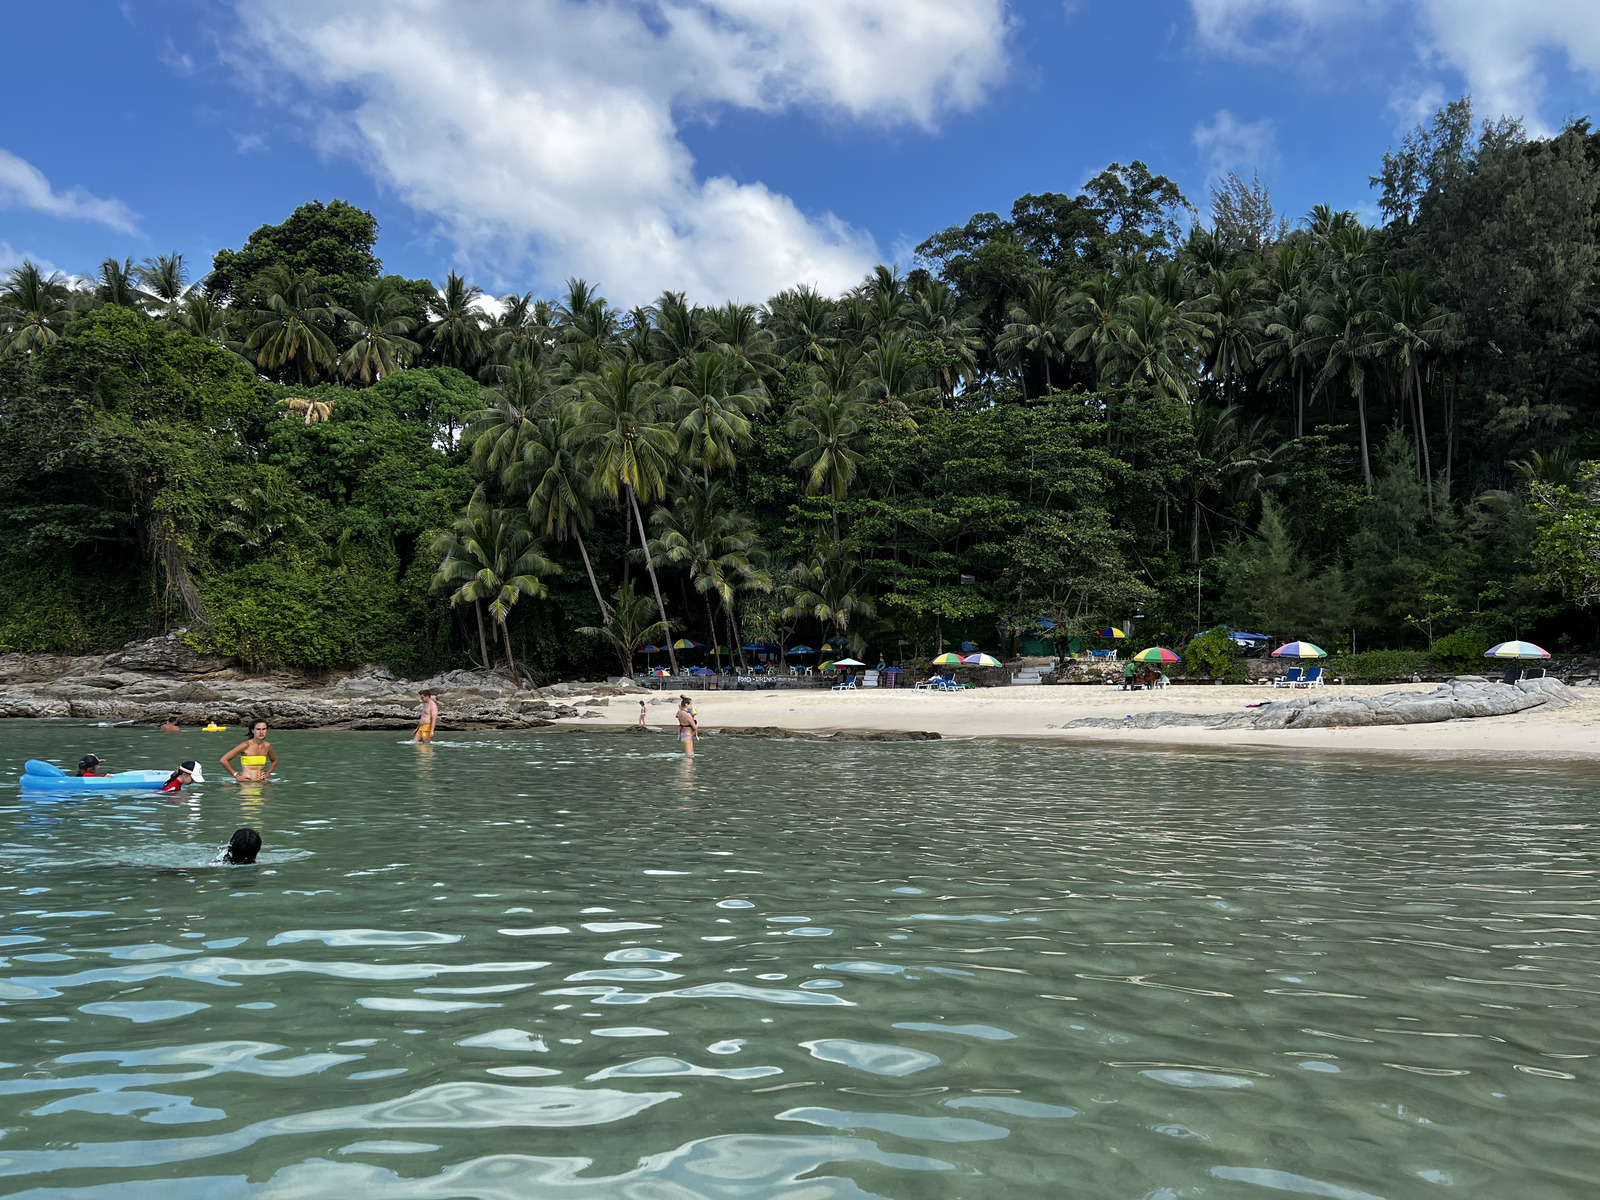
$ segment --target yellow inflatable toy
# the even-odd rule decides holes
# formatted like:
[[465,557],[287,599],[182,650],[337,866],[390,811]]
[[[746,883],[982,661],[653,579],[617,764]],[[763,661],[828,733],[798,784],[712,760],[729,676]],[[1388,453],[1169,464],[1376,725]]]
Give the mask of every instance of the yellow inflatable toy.
[[201,729],[205,732],[213,732],[226,731],[227,727],[213,723],[209,723]]

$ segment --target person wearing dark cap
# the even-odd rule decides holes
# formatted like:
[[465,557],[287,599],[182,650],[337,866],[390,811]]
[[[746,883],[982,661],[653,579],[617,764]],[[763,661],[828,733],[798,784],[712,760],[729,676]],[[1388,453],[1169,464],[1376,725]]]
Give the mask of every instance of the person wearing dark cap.
[[75,776],[80,777],[96,777],[105,773],[98,772],[97,768],[101,765],[101,760],[95,755],[91,753],[85,755],[81,758]]

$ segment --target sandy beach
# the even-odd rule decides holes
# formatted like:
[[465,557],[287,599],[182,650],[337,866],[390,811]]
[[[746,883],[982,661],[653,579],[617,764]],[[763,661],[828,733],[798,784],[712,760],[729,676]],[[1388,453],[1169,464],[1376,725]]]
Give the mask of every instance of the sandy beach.
[[[1091,686],[1039,686],[981,689],[952,694],[905,690],[838,693],[828,691],[692,692],[702,728],[772,726],[799,731],[878,730],[933,731],[945,738],[1020,738],[1086,742],[1108,741],[1162,748],[1192,747],[1276,749],[1511,761],[1585,760],[1600,757],[1600,696],[1560,709],[1536,709],[1514,715],[1414,725],[1304,730],[1216,730],[1193,728],[1063,730],[1055,727],[1082,717],[1117,717],[1155,710],[1220,715],[1290,693],[1259,686],[1177,686],[1157,692],[1127,692]],[[674,727],[675,692],[649,698],[649,725],[661,728]],[[631,698],[614,698],[598,712],[609,725],[637,722],[637,703]],[[1398,691],[1428,692],[1433,684],[1327,688],[1326,695],[1366,695]],[[592,719],[562,723],[597,725]]]

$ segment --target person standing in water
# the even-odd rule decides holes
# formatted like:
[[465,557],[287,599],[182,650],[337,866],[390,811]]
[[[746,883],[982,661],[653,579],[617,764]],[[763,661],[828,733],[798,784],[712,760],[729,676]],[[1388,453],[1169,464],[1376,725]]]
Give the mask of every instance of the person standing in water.
[[638,721],[638,727],[646,727],[647,723],[647,715],[646,702],[641,699]]
[[424,689],[419,692],[422,703],[422,710],[417,728],[411,741],[412,743],[423,744],[430,743],[439,717],[439,709],[431,690]]
[[680,697],[680,703],[676,716],[679,728],[678,736],[684,747],[686,757],[694,757],[694,743],[698,735],[697,720],[692,710],[690,698],[686,695]]
[[[237,781],[266,781],[279,762],[272,746],[267,740],[268,725],[265,720],[257,720],[251,724],[249,737],[222,757],[221,763]],[[235,772],[231,760],[239,755],[241,770]]]

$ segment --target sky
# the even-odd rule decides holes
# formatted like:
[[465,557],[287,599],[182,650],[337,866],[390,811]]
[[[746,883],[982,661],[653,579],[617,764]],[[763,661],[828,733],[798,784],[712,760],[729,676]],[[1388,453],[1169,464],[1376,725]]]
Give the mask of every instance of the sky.
[[668,287],[701,301],[759,301],[801,282],[839,293],[880,260],[912,267],[914,246],[932,232],[1035,191],[1073,192],[1110,162],[1138,159],[1175,180],[1202,211],[1221,173],[1259,174],[1279,210],[1296,219],[1320,202],[1378,219],[1369,178],[1409,129],[1447,100],[1471,92],[1478,117],[1516,116],[1540,134],[1600,108],[1600,4],[1593,0],[558,0],[392,0],[378,7],[311,0],[81,0],[77,4],[24,5],[7,15],[9,89],[27,115],[0,132],[0,269],[27,258],[69,274],[93,274],[101,260],[181,251],[198,277],[213,255],[311,199],[344,199],[376,215],[386,270],[438,280],[455,268],[492,293],[558,294],[567,276],[587,277],[616,304],[646,303]]

